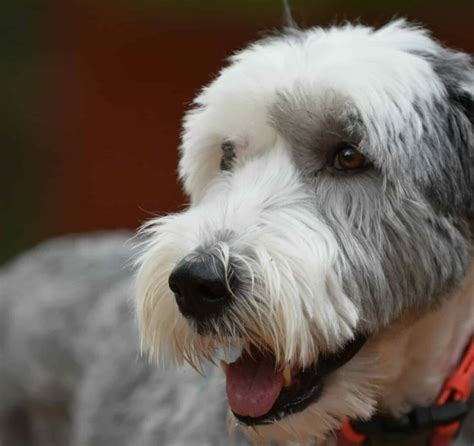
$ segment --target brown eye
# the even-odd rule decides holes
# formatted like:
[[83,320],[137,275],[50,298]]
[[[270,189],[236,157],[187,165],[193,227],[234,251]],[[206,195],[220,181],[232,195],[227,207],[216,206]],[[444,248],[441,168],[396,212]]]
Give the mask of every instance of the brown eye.
[[349,143],[342,143],[338,145],[336,154],[334,159],[333,166],[336,170],[345,171],[352,171],[359,170],[368,166],[368,163],[366,157],[356,149],[356,147]]

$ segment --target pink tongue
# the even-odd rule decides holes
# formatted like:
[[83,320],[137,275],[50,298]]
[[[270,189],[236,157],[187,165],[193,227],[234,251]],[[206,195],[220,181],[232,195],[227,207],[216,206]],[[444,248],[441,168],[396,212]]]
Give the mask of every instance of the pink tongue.
[[275,372],[275,360],[268,356],[264,356],[259,353],[252,354],[251,358],[247,353],[243,353],[241,357],[235,362],[228,366],[226,388],[229,405],[236,414],[243,416],[258,417],[266,414],[272,407],[279,395],[283,385],[283,379],[282,372]]

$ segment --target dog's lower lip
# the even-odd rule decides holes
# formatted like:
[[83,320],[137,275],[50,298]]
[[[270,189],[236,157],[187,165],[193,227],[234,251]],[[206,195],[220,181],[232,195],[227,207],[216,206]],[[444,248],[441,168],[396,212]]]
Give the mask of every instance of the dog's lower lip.
[[294,377],[292,386],[282,388],[280,394],[271,409],[264,415],[257,417],[243,416],[233,412],[234,417],[245,425],[252,426],[271,424],[289,415],[301,412],[320,397],[323,387],[323,378],[345,364],[360,350],[367,340],[367,336],[363,335],[359,335],[350,341],[340,350],[333,354],[323,355],[316,363],[305,369],[298,372]]

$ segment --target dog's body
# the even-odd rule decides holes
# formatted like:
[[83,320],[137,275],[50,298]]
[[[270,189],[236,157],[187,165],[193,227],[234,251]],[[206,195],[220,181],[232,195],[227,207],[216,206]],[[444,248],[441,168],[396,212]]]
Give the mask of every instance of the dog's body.
[[[397,417],[416,407],[433,403],[474,331],[474,274],[472,267],[474,73],[468,56],[445,49],[420,29],[398,22],[376,31],[361,26],[288,32],[262,41],[233,57],[230,64],[200,96],[185,121],[180,172],[192,204],[187,211],[148,224],[139,262],[136,305],[144,346],[158,359],[200,367],[204,361],[237,349],[240,357],[226,368],[226,389],[232,412],[229,422],[231,436],[237,424],[255,444],[270,440],[329,443],[344,418],[369,418],[377,410]],[[3,436],[14,413],[41,415],[67,427],[55,444],[90,445],[124,444],[149,445],[227,444],[224,423],[225,401],[222,372],[211,369],[208,380],[163,370],[139,361],[132,313],[127,311],[126,296],[131,295],[130,271],[118,268],[130,253],[121,249],[122,239],[102,244],[87,242],[89,249],[66,245],[57,252],[70,252],[70,265],[37,253],[4,272],[1,285],[2,349],[0,353],[0,409],[3,415]],[[466,419],[456,445],[467,445],[473,442],[472,419]],[[72,291],[65,283],[72,277],[88,279]],[[419,438],[410,437],[395,444],[421,444]],[[68,412],[54,412],[62,405]]]
[[212,371],[206,379],[191,371],[160,370],[140,357],[139,342],[132,305],[133,277],[129,267],[132,250],[128,240],[132,234],[119,233],[92,237],[73,237],[50,241],[21,256],[0,271],[0,442],[3,446],[147,446],[226,445],[226,404],[223,395],[223,379],[220,371]]

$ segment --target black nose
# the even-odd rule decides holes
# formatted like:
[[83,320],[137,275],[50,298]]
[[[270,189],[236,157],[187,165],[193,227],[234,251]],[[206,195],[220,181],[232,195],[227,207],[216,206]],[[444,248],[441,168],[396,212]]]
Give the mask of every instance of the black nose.
[[182,260],[173,270],[169,278],[169,286],[175,295],[176,301],[181,313],[185,316],[201,321],[217,314],[229,303],[231,296],[227,283],[229,278],[231,278],[230,267],[228,267],[227,274],[221,262],[211,255],[203,254],[196,257]]

